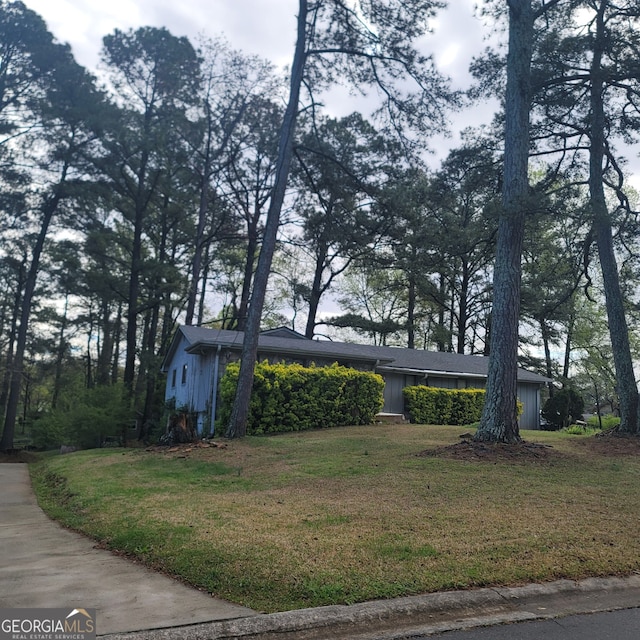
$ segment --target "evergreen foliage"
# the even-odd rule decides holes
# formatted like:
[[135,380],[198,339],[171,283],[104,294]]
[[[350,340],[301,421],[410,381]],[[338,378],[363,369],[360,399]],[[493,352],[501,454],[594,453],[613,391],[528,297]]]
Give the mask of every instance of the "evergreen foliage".
[[462,425],[474,423],[480,419],[486,392],[482,389],[466,389],[456,390],[419,385],[407,387],[403,391],[407,407],[411,417],[411,421],[415,423],[449,425]]
[[542,415],[545,420],[556,429],[567,428],[570,424],[583,419],[583,415],[585,403],[581,395],[571,388],[567,388],[557,392],[547,400],[542,410]]
[[[253,332],[285,324],[313,338],[320,333],[340,339],[363,335],[367,342],[489,356],[498,364],[484,404],[491,414],[478,431],[479,439],[518,442],[515,365],[534,367],[552,380],[571,383],[598,415],[610,410],[622,415],[620,431],[638,434],[638,394],[633,366],[638,361],[639,265],[638,197],[625,176],[625,161],[640,133],[639,6],[634,0],[512,1],[516,23],[512,51],[519,61],[511,91],[505,93],[505,60],[490,51],[473,62],[480,90],[499,98],[506,108],[490,129],[465,131],[461,145],[430,172],[420,160],[430,128],[439,132],[456,101],[434,64],[413,48],[444,4],[433,0],[301,3],[297,73],[286,116],[283,108],[286,77],[266,61],[235,51],[221,39],[193,44],[158,26],[108,34],[103,41],[101,82],[74,61],[70,47],[57,43],[42,19],[18,0],[0,1],[0,451],[27,444],[33,419],[38,445],[95,444],[129,411],[139,419],[138,439],[146,442],[162,423],[163,380],[158,371],[178,322]],[[382,90],[381,113],[330,118],[317,98],[338,80]],[[331,293],[339,308],[331,321],[318,305]],[[91,398],[96,385],[112,413],[109,418]],[[507,4],[500,2],[488,13],[505,20]],[[128,388],[128,407],[120,406],[120,385]],[[268,399],[272,422],[283,409]],[[532,112],[530,137],[523,124],[529,108]]]
[[[270,364],[265,361],[256,365],[249,411],[248,434],[265,434],[341,426],[370,424],[383,405],[384,380],[378,374],[360,371],[335,364],[328,367],[307,367],[297,364]],[[238,363],[230,363],[220,383],[221,411],[216,424],[218,429],[223,428],[228,422],[235,393],[240,367]]]
[[122,384],[121,385],[101,386],[81,391],[73,390],[61,399],[58,408],[35,420],[32,426],[32,437],[34,445],[42,450],[55,449],[63,445],[85,448],[101,447],[109,440],[116,441],[127,427],[133,425],[134,417],[125,401]]

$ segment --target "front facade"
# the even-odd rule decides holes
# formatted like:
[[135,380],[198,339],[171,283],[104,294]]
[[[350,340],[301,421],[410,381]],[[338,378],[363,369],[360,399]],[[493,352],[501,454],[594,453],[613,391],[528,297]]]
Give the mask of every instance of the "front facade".
[[[259,338],[258,361],[297,363],[321,366],[336,363],[362,370],[373,371],[383,376],[385,383],[383,413],[404,414],[403,388],[419,384],[450,389],[471,388],[485,388],[488,361],[486,357],[378,346],[311,340],[288,329],[263,332]],[[217,413],[218,383],[228,363],[239,359],[244,336],[241,332],[182,326],[177,332],[163,363],[162,369],[167,375],[165,401],[196,414],[199,434],[212,434],[213,419]],[[518,375],[518,397],[525,407],[519,423],[522,429],[539,429],[540,401],[540,390],[548,379],[520,368]]]

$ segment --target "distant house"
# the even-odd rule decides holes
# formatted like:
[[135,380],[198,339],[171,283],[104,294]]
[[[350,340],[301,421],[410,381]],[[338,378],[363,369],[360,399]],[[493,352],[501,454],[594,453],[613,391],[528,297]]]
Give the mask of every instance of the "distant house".
[[[335,362],[358,369],[375,371],[385,378],[384,413],[404,413],[403,389],[407,386],[423,384],[436,387],[457,389],[466,388],[484,388],[486,380],[489,359],[485,357],[393,347],[385,347],[328,341],[311,340],[289,329],[281,328],[261,333],[259,340],[258,361],[329,365]],[[175,335],[161,368],[167,375],[165,400],[174,402],[176,407],[187,407],[197,415],[199,433],[210,433],[218,402],[218,382],[228,363],[239,359],[242,347],[244,334],[240,332],[188,326],[181,326]],[[539,429],[540,401],[540,389],[549,380],[537,374],[519,368],[518,377],[518,396],[524,407],[519,426],[524,429]]]

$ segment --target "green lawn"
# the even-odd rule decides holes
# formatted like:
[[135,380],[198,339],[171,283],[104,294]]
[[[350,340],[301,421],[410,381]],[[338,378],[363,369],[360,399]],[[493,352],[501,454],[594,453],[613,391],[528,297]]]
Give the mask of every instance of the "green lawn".
[[525,439],[553,445],[549,461],[471,461],[416,456],[421,450],[458,442],[464,428],[411,425],[383,425],[326,430],[226,442],[226,448],[196,448],[190,451],[148,451],[140,449],[103,449],[56,456],[31,467],[41,506],[56,518],[106,544],[221,597],[265,612],[471,587],[634,572],[640,569],[640,538],[636,533],[640,511],[640,456],[595,452],[585,437],[543,432],[523,432]]

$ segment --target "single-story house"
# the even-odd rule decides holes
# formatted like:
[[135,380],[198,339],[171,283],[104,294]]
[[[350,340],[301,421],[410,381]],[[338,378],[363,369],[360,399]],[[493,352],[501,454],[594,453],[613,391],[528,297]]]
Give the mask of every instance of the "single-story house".
[[[407,386],[418,385],[457,389],[466,388],[484,388],[489,364],[487,357],[393,347],[378,346],[309,339],[287,327],[262,332],[259,337],[258,360],[263,361],[323,365],[339,364],[378,373],[383,376],[385,383],[383,413],[404,414],[403,388]],[[162,369],[167,375],[165,401],[174,403],[175,407],[186,407],[197,416],[198,432],[210,434],[218,402],[218,383],[228,363],[240,359],[244,336],[242,332],[187,326],[180,326],[163,361]],[[548,382],[547,378],[520,368],[518,374],[518,396],[524,408],[520,421],[521,429],[539,429],[540,403],[540,388]]]

